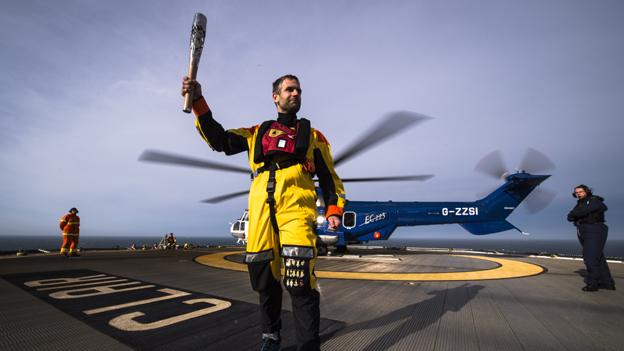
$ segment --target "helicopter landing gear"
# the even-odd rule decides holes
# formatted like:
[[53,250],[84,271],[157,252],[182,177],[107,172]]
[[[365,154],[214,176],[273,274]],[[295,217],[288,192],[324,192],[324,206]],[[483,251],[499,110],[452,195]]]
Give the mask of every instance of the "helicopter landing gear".
[[317,256],[327,256],[328,254],[328,247],[326,244],[320,243],[317,240]]
[[347,251],[347,246],[345,245],[337,245],[336,248],[335,252],[338,253],[346,253]]

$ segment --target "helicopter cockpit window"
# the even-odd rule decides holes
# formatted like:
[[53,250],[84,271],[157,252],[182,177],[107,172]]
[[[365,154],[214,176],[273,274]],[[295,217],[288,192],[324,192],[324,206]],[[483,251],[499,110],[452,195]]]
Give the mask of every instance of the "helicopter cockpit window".
[[356,213],[351,211],[345,211],[343,215],[343,219],[342,224],[345,228],[349,229],[355,227],[356,223]]

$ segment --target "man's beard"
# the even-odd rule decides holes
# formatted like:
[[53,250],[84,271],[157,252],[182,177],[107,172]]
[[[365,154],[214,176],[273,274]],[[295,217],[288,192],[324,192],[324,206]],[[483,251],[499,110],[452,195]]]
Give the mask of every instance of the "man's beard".
[[295,102],[286,101],[284,104],[279,104],[281,109],[287,113],[297,113],[300,109],[301,103],[299,99]]

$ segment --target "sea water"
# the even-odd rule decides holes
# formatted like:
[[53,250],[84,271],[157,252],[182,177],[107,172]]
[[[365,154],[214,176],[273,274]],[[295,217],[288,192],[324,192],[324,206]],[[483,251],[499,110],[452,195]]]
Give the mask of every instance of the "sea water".
[[[575,240],[541,240],[533,239],[529,240],[523,239],[479,240],[474,238],[470,239],[454,239],[410,238],[373,241],[366,244],[372,246],[397,247],[446,248],[508,252],[512,253],[551,254],[556,254],[574,256],[580,256],[582,253],[580,244]],[[93,249],[122,249],[129,248],[134,244],[135,248],[140,249],[144,246],[150,248],[161,241],[162,237],[158,236],[95,236],[81,235],[79,244],[80,248]],[[51,250],[58,250],[61,242],[61,236],[32,236],[0,235],[0,252],[6,252],[20,250],[34,250],[38,249]],[[236,240],[230,237],[193,237],[177,236],[177,243],[181,245],[187,243],[197,246],[230,246],[237,245]],[[624,240],[608,240],[605,249],[605,256],[612,258],[624,258]]]

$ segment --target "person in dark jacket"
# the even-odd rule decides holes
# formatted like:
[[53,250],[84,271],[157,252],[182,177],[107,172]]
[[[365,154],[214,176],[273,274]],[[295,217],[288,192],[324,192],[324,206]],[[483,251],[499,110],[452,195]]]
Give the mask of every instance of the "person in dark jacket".
[[605,223],[605,219],[604,212],[608,209],[602,197],[593,195],[591,189],[587,186],[582,184],[574,188],[572,195],[577,199],[577,204],[569,213],[567,217],[568,221],[573,222],[577,229],[577,236],[582,246],[583,258],[588,273],[585,279],[586,286],[581,289],[584,291],[596,291],[600,289],[615,290],[615,284],[606,261],[604,254],[604,247],[607,239],[608,231],[608,227]]

